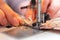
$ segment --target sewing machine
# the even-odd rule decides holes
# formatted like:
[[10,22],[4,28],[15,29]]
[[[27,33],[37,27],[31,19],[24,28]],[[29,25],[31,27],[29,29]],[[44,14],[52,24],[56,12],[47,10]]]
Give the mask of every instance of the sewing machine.
[[[28,36],[27,37],[32,35],[38,34],[38,33],[41,33],[45,31],[40,31],[40,25],[41,25],[41,23],[44,23],[45,22],[45,14],[43,14],[41,13],[41,0],[38,0],[38,2],[37,3],[39,4],[37,6],[38,7],[38,10],[37,10],[38,11],[36,17],[37,17],[37,22],[33,24],[31,27],[28,25],[28,26],[11,27],[11,28],[6,28],[7,29],[2,31],[3,33],[10,35],[10,36],[18,37],[19,38]],[[32,4],[31,7],[34,11],[35,5],[36,5],[35,2],[36,2],[35,0],[31,0],[31,3]],[[19,4],[14,7],[14,6],[11,6],[12,9],[19,13],[19,9],[15,7],[18,7]],[[11,2],[11,0],[9,0],[7,1],[8,5],[10,6],[11,4],[9,5],[10,2]],[[14,2],[12,4],[15,3],[14,5],[18,2],[19,3],[19,0],[17,2]],[[12,0],[13,2],[14,0]],[[17,11],[16,9],[18,9]],[[8,2],[8,1],[10,1]],[[34,3],[33,2],[34,2]]]

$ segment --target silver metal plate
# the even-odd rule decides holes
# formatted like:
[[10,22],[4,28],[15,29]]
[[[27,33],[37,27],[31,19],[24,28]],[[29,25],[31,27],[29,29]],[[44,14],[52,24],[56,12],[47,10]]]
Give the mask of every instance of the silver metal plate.
[[7,34],[12,37],[18,38],[22,38],[29,37],[35,35],[39,33],[43,33],[45,31],[33,29],[29,27],[21,26],[22,27],[18,27],[14,29],[8,31],[2,32],[6,34]]

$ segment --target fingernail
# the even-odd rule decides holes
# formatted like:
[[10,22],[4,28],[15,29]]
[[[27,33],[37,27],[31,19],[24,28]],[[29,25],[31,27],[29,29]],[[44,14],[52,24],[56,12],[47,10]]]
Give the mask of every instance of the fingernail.
[[60,30],[60,28],[54,28],[52,29],[59,30]]

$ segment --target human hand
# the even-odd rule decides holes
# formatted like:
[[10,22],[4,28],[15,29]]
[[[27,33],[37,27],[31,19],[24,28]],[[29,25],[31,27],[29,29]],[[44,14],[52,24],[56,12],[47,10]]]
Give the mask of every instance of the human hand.
[[23,17],[21,17],[8,6],[5,2],[1,1],[0,2],[0,25],[6,26],[10,24],[14,26],[18,26],[18,25],[23,23],[24,22],[22,18]]
[[41,29],[49,29],[60,30],[60,18],[56,18],[48,21],[46,21],[46,23],[41,24],[40,30]]
[[49,14],[49,15],[51,19],[55,18],[60,17],[60,0],[42,0],[42,13],[48,12],[46,13]]
[[[41,24],[44,26],[40,28],[43,29],[55,29],[60,30],[60,0],[42,0],[42,13],[48,12],[46,13],[49,14],[49,15],[51,19],[52,20],[46,21],[46,23]],[[47,18],[48,18],[48,17],[47,16]]]

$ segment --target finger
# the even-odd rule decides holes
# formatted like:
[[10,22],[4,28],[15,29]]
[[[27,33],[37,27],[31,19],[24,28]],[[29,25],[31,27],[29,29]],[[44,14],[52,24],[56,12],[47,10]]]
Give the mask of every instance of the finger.
[[57,12],[54,16],[53,18],[59,18],[60,16],[60,10],[58,11]]
[[41,29],[51,29],[60,30],[60,18],[54,18],[56,19],[52,19],[48,21],[47,22],[42,24],[40,28]]
[[0,24],[4,26],[7,26],[8,24],[8,23],[5,16],[4,12],[0,9]]
[[43,24],[40,26],[40,29],[52,29],[52,27],[47,26],[49,25]]
[[24,22],[28,25],[32,26],[32,24],[33,22],[27,19],[24,19]]
[[33,9],[27,9],[27,12],[25,13],[25,17],[31,21],[34,21],[35,17],[36,17],[35,10],[33,12]]
[[41,8],[42,6],[41,10],[42,8],[42,13],[45,13],[47,10],[47,8],[51,1],[49,0],[41,0]]
[[53,24],[56,23],[52,21],[54,20],[50,20],[45,23],[41,24],[40,30],[41,29],[52,29],[57,25]]
[[55,30],[60,30],[60,26],[58,27],[52,28]]
[[[25,14],[26,19],[24,20],[27,24],[31,25],[32,24],[36,21],[36,11],[38,10],[34,9],[35,10],[31,9],[27,9],[27,12]],[[29,22],[29,23],[28,24],[28,22]]]
[[3,2],[1,6],[0,4],[0,9],[2,9],[4,11],[7,18],[8,22],[14,26],[18,26],[19,24],[19,22],[14,15],[15,12],[5,3]]
[[16,13],[14,14],[15,16],[18,20],[20,25],[23,24],[25,24],[24,20],[21,16]]
[[[49,17],[53,19],[55,14],[57,14],[57,13],[60,9],[60,0],[52,0],[51,3],[50,7],[49,5],[48,14],[51,16]],[[56,3],[57,3],[57,4],[56,5]]]
[[[17,14],[15,14],[15,17],[19,20],[20,26],[22,24],[26,24],[30,25],[32,22],[27,19],[23,18]],[[28,24],[28,22],[29,22],[29,23]]]

